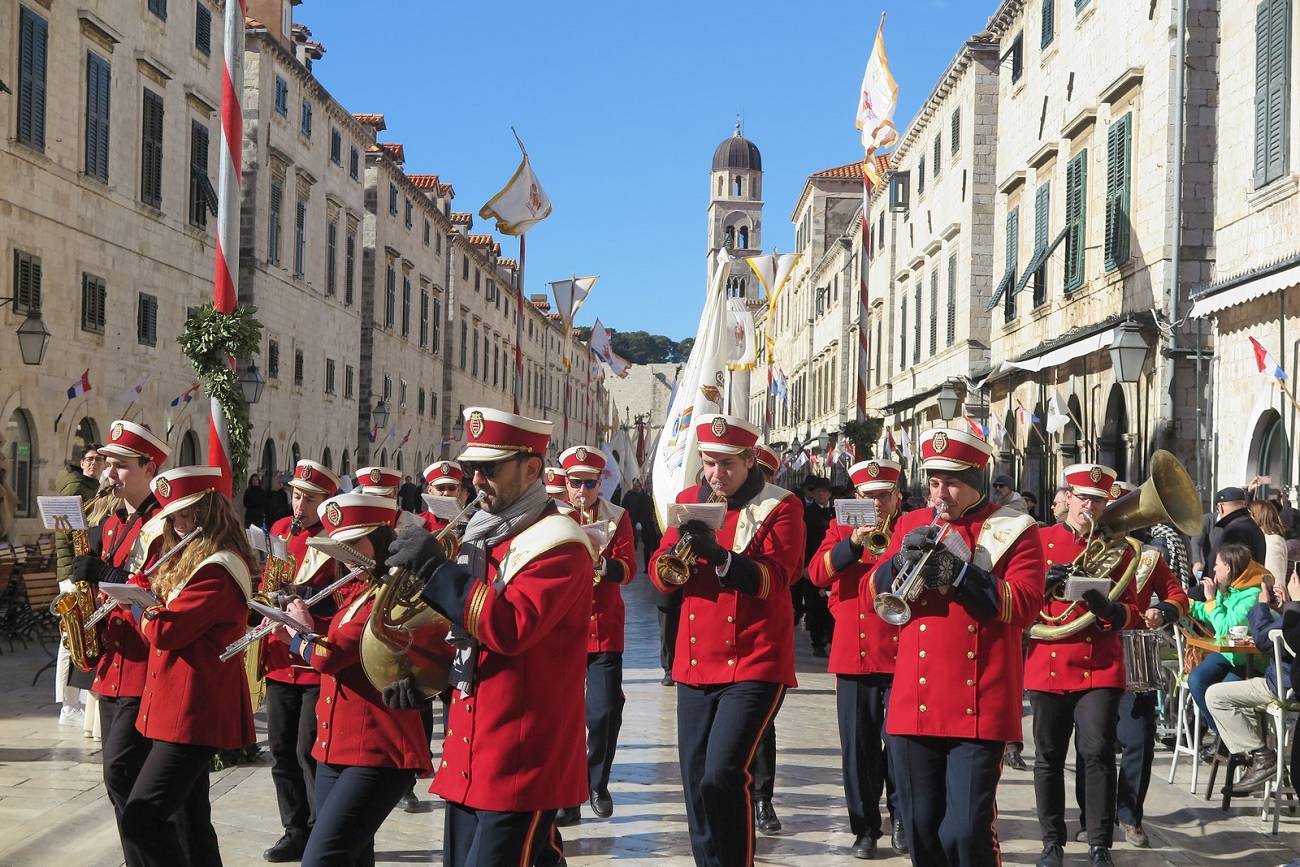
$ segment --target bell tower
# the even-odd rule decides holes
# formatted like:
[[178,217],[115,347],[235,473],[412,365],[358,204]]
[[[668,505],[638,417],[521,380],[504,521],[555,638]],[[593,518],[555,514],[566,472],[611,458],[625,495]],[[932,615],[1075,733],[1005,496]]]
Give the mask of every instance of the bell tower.
[[[713,157],[710,184],[708,249],[710,256],[721,247],[730,248],[732,256],[745,258],[761,254],[762,182],[761,155],[756,145],[742,136],[738,117],[734,134],[718,146]],[[757,279],[747,264],[738,260],[732,263],[727,285],[729,297],[743,298],[749,306],[758,306],[761,290]],[[710,257],[708,279],[713,280],[712,261]]]

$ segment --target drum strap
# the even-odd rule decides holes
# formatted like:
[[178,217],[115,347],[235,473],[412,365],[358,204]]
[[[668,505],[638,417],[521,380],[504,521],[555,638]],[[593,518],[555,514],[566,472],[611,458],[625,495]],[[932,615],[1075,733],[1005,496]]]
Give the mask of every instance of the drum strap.
[[[1150,578],[1161,555],[1158,549],[1150,546],[1143,546],[1140,552],[1134,578],[1134,590],[1142,591]],[[1139,599],[1143,598],[1139,595]]]

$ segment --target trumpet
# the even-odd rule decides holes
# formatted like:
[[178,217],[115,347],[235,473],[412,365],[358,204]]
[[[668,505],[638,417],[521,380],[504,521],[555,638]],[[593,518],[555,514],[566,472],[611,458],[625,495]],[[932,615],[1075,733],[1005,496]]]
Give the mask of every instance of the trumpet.
[[[162,555],[151,567],[140,573],[140,578],[148,578],[155,574],[161,566],[203,532],[202,526],[198,526],[187,535],[183,537],[169,550]],[[86,621],[84,628],[88,630],[95,626],[120,604],[116,598],[110,598],[93,613]]]
[[867,534],[864,541],[864,548],[871,554],[877,557],[881,556],[888,548],[891,542],[892,534],[888,528],[894,513],[890,512],[878,516],[876,525]]
[[[658,576],[662,582],[671,586],[682,586],[689,580],[692,567],[697,563],[697,558],[690,545],[689,537],[684,537],[679,539],[670,551],[659,557],[656,567]],[[713,490],[706,503],[726,503],[726,497],[721,491],[721,483],[716,481],[712,483]]]
[[940,522],[945,513],[937,510],[928,527],[940,527],[940,532],[934,539],[935,546],[928,550],[915,562],[911,568],[896,578],[890,592],[878,594],[873,602],[876,613],[886,622],[894,626],[902,626],[910,621],[912,614],[909,603],[914,600],[924,588],[922,572],[933,552],[943,540],[951,528],[949,524]]
[[[277,621],[272,621],[245,633],[242,637],[226,647],[219,657],[219,661],[224,662],[243,651],[250,645],[269,635],[277,626],[282,625]],[[375,564],[373,560],[368,560],[367,564],[359,566],[325,587],[308,599],[305,604],[308,609],[327,598],[354,579],[368,572]],[[277,594],[277,601],[285,602],[294,597]]]

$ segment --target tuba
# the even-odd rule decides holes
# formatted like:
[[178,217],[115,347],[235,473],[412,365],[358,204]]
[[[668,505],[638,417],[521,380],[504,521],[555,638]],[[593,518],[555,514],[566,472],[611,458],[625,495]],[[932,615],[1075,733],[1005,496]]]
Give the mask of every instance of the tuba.
[[[393,568],[376,592],[370,616],[361,637],[360,651],[362,667],[368,679],[379,691],[411,674],[422,693],[429,698],[447,689],[457,648],[445,641],[452,624],[419,597],[424,584],[416,574],[402,568]],[[458,522],[484,498],[481,491],[436,537],[450,556],[459,552]]]
[[[88,581],[74,581],[72,590],[60,593],[50,604],[50,612],[61,620],[62,643],[69,652],[70,660],[82,671],[89,671],[95,667],[103,651],[96,620],[90,620],[95,610],[95,592]],[[71,536],[74,554],[79,556],[91,554],[86,529],[72,529]]]
[[[680,537],[673,548],[659,558],[656,564],[657,574],[663,583],[672,586],[682,586],[689,580],[692,567],[696,564],[697,559],[687,539]],[[726,495],[722,493],[720,484],[715,482],[710,496],[706,502],[710,504],[727,502]]]
[[[1084,549],[1069,566],[1071,574],[1094,579],[1106,578],[1121,561],[1125,550],[1138,545],[1125,537],[1132,531],[1158,523],[1171,523],[1188,536],[1200,531],[1203,514],[1195,485],[1179,461],[1169,451],[1157,450],[1151,456],[1151,477],[1136,490],[1108,505],[1093,522],[1093,533]],[[1089,612],[1071,621],[1079,602],[1073,602],[1059,615],[1039,614],[1042,622],[1033,624],[1028,632],[1031,638],[1050,641],[1070,636],[1091,625],[1096,616]],[[1107,596],[1113,601],[1123,594],[1136,573],[1137,558],[1133,556],[1120,579],[1114,582]]]

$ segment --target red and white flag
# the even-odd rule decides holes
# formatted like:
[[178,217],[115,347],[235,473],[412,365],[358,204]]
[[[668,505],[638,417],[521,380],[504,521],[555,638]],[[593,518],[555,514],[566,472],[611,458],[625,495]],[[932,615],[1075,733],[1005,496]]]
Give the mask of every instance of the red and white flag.
[[1273,356],[1253,337],[1248,337],[1252,345],[1259,372],[1275,377],[1280,380],[1285,380],[1289,377]]

